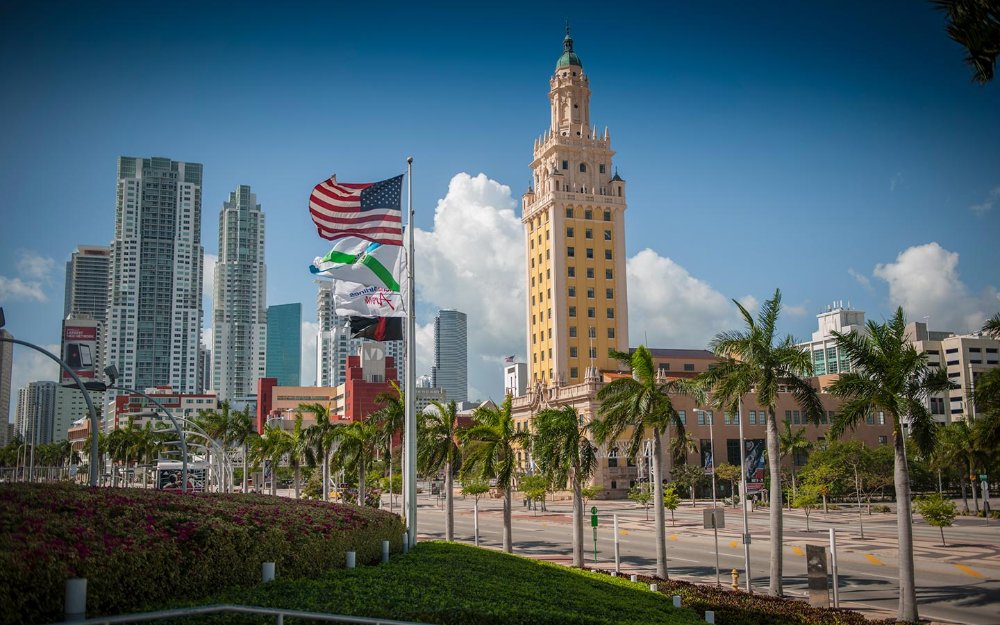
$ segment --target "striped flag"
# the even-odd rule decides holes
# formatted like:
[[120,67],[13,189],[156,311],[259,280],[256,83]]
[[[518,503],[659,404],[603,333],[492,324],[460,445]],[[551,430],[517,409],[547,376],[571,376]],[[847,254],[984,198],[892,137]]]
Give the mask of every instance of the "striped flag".
[[325,256],[315,258],[310,268],[311,273],[321,276],[368,286],[382,287],[394,292],[402,292],[405,270],[405,256],[400,245],[384,245],[353,237],[339,239]]
[[337,183],[335,175],[313,187],[309,203],[310,213],[321,237],[330,240],[346,237],[359,237],[373,242],[391,245],[402,245],[401,204],[402,175],[375,183]]

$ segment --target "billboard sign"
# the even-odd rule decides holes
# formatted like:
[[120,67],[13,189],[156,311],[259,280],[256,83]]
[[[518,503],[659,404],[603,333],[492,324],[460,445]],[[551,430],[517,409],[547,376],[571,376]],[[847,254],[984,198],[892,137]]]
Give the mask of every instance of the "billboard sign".
[[[61,354],[63,359],[69,366],[83,381],[96,379],[97,357],[98,322],[91,320],[78,320],[70,319],[63,322],[62,347]],[[73,383],[73,379],[64,370],[61,374],[61,383]]]
[[745,442],[745,471],[747,488],[748,492],[756,492],[762,490],[764,485],[765,465],[765,439],[747,439]]
[[710,439],[701,439],[700,444],[701,463],[706,475],[712,475],[714,472],[714,455]]

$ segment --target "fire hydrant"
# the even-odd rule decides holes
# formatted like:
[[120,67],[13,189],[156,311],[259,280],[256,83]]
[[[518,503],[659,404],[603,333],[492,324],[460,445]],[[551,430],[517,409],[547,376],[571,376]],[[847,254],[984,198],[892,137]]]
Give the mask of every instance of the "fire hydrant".
[[739,571],[735,568],[731,570],[732,582],[732,590],[739,590]]

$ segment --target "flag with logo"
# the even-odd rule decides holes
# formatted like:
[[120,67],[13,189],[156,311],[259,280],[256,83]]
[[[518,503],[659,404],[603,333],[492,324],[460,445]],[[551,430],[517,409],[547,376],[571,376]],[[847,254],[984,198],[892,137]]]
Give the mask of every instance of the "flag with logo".
[[371,286],[343,280],[335,280],[333,284],[334,301],[336,314],[342,316],[383,317],[406,317],[403,295],[400,291],[394,291],[383,286]]
[[365,338],[377,341],[403,340],[402,319],[398,317],[389,318],[383,317],[350,317],[350,330],[352,338]]
[[353,237],[338,240],[331,251],[324,256],[315,258],[310,270],[313,274],[362,285],[380,287],[396,293],[402,293],[401,283],[404,275],[405,253],[400,245],[387,245]]
[[347,237],[358,237],[372,242],[398,246],[403,244],[401,220],[401,195],[403,175],[373,183],[338,183],[335,175],[315,186],[310,196],[309,205],[310,214],[320,236],[331,241]]

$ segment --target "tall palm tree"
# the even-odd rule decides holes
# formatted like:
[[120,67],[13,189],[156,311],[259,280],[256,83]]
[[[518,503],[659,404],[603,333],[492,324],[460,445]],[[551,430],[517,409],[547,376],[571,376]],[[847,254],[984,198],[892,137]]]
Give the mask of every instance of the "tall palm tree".
[[426,411],[418,415],[417,442],[417,455],[418,469],[424,474],[440,472],[443,468],[445,475],[445,540],[452,541],[454,537],[453,477],[460,454],[460,430],[458,422],[456,401],[452,401],[445,405],[434,400],[431,404],[432,410]]
[[392,445],[397,434],[401,434],[405,420],[405,400],[403,390],[394,382],[390,382],[393,391],[381,392],[375,396],[374,401],[381,406],[372,416],[380,425],[380,452],[385,459],[388,470],[389,498],[391,508],[393,504],[392,479],[393,472],[392,453]]
[[687,464],[688,453],[697,453],[700,448],[697,440],[689,433],[683,432],[671,437],[670,442],[670,448],[673,465],[675,466]]
[[746,324],[744,330],[719,333],[710,343],[710,348],[722,361],[701,376],[712,389],[714,399],[719,405],[732,409],[745,394],[753,393],[759,406],[767,410],[766,427],[766,448],[770,481],[770,572],[769,593],[774,596],[783,595],[782,574],[783,566],[782,551],[783,519],[780,468],[780,449],[775,410],[780,387],[784,386],[791,392],[807,419],[817,424],[824,412],[817,390],[803,378],[812,374],[810,356],[796,347],[794,339],[789,335],[777,341],[777,323],[781,307],[781,293],[777,288],[773,297],[765,302],[756,320],[742,304],[733,300]]
[[[611,350],[609,355],[632,367],[632,376],[614,380],[599,390],[597,395],[603,420],[595,426],[596,440],[602,445],[612,445],[622,438],[628,436],[625,451],[627,457],[634,460],[639,452],[647,432],[651,431],[653,448],[652,464],[653,502],[663,502],[662,463],[663,436],[669,437],[669,426],[675,425],[679,436],[684,437],[684,429],[667,393],[678,388],[677,382],[664,382],[658,379],[650,351],[645,346],[641,345],[631,354]],[[656,529],[656,574],[659,578],[668,579],[666,560],[666,540],[663,505],[659,503],[653,506]]]
[[313,467],[320,465],[323,478],[321,491],[324,502],[329,500],[329,457],[334,440],[333,432],[336,427],[330,420],[330,414],[329,407],[318,403],[304,403],[298,405],[298,411],[312,413],[315,418],[315,424],[307,428],[306,435],[308,442],[305,452],[305,461],[308,466]]
[[293,427],[290,432],[284,431],[286,438],[286,453],[288,454],[289,464],[293,471],[293,483],[295,498],[299,500],[301,491],[301,468],[305,458],[310,442],[303,426],[303,417],[301,413],[296,413]]
[[[199,410],[195,421],[208,435],[218,443],[221,448],[223,456],[228,457],[229,451],[234,438],[234,422],[238,412],[231,410],[231,405],[227,399],[219,403],[218,410]],[[231,489],[231,484],[227,484],[223,478],[223,492]]]
[[830,387],[830,392],[845,401],[830,430],[838,435],[862,422],[867,416],[880,411],[889,415],[892,421],[894,437],[894,477],[896,493],[899,558],[899,582],[900,598],[897,618],[901,621],[917,622],[918,614],[915,591],[909,479],[902,422],[907,422],[914,439],[926,453],[930,449],[933,420],[923,403],[929,394],[947,391],[951,386],[944,368],[928,367],[926,354],[920,352],[907,340],[905,332],[906,323],[901,306],[884,325],[869,319],[866,334],[833,332],[840,350],[848,356],[854,372],[842,374]]
[[504,527],[503,542],[503,550],[508,553],[512,553],[511,499],[516,467],[516,448],[527,449],[529,446],[529,434],[526,430],[518,432],[511,415],[512,397],[508,394],[500,408],[491,403],[479,406],[473,413],[474,424],[465,432],[466,445],[463,460],[465,471],[476,477],[486,480],[495,480],[496,487],[504,492],[503,523]]
[[[936,437],[934,455],[942,464],[959,467],[959,479],[965,513],[970,511],[967,496],[966,477],[974,472],[974,468],[978,443],[968,422],[963,420],[953,422],[939,429]],[[973,497],[977,513],[979,508],[975,490],[975,481],[970,481],[973,488]]]
[[597,467],[597,449],[591,440],[593,422],[585,423],[574,407],[566,406],[558,409],[554,408],[542,410],[533,418],[534,434],[531,445],[533,457],[542,473],[549,477],[552,483],[562,488],[569,479],[573,493],[573,566],[583,568],[584,563],[583,508],[584,504],[582,492],[583,484],[591,479]]
[[994,0],[932,0],[933,3],[947,15],[948,21],[946,31],[950,38],[963,46],[967,52],[965,62],[973,68],[973,81],[984,85],[993,79],[996,59],[1000,51],[1000,9]]
[[992,337],[1000,340],[1000,313],[997,313],[985,322],[982,331]]
[[230,442],[234,445],[238,446],[242,448],[243,465],[242,485],[241,492],[246,493],[248,484],[248,466],[249,444],[251,438],[255,433],[253,419],[247,407],[242,410],[236,411],[231,415],[231,421],[229,430]]
[[800,428],[794,432],[789,421],[784,421],[784,426],[783,431],[779,433],[779,448],[781,457],[791,456],[792,499],[796,497],[797,486],[796,479],[796,460],[799,453],[804,452],[811,448],[812,444],[805,436],[805,428]]
[[271,478],[270,495],[276,495],[278,465],[288,450],[288,436],[278,424],[265,425],[265,429],[261,436],[252,438],[250,446],[250,453],[256,467],[266,462],[270,464],[271,470]]
[[373,460],[380,433],[377,421],[367,419],[336,426],[333,433],[333,439],[338,445],[333,457],[335,467],[339,467],[349,470],[356,470],[358,474],[358,506],[366,506],[366,473],[368,465]]

